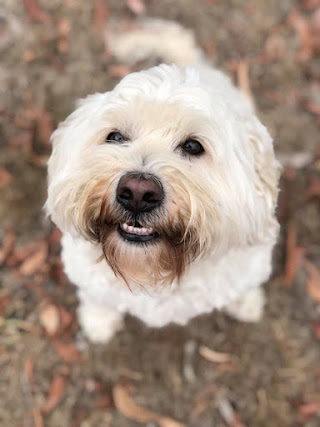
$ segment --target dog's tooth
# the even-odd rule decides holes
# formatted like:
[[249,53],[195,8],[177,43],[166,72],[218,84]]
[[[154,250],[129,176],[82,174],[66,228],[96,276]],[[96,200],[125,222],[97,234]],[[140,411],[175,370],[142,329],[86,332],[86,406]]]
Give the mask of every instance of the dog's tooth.
[[131,233],[133,233],[134,229],[134,227],[132,226],[128,226],[128,231]]
[[128,229],[128,225],[125,223],[123,223],[121,227],[124,231],[127,231]]
[[141,232],[144,236],[145,235],[149,234],[147,229],[143,227],[142,226]]

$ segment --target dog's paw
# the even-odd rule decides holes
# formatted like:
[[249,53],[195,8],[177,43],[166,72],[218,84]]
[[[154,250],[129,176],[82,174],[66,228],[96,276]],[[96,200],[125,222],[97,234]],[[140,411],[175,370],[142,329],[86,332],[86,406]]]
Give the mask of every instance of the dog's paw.
[[82,303],[78,309],[78,316],[79,322],[84,333],[89,340],[96,343],[107,343],[114,335],[117,332],[123,327],[123,315],[117,311],[107,308],[98,307],[94,305],[84,304]]
[[262,288],[254,288],[247,293],[240,299],[230,304],[223,309],[227,314],[236,319],[245,322],[258,322],[261,318],[263,314],[265,302],[265,297],[264,292]]

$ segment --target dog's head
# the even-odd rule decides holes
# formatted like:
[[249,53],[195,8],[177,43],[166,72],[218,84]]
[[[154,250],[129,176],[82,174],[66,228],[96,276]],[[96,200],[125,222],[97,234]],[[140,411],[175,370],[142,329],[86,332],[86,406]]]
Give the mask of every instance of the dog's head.
[[112,92],[88,96],[53,134],[53,152],[49,162],[49,191],[46,208],[55,223],[65,232],[69,232],[101,245],[101,253],[115,273],[123,277],[125,281],[145,284],[164,283],[180,278],[187,266],[199,257],[213,254],[220,255],[230,248],[275,241],[277,225],[274,215],[279,173],[279,167],[274,157],[271,138],[252,112],[250,106],[222,75],[214,75],[222,84],[213,86],[202,81],[197,71],[191,68],[179,68],[172,66],[158,66],[147,71],[127,75]]

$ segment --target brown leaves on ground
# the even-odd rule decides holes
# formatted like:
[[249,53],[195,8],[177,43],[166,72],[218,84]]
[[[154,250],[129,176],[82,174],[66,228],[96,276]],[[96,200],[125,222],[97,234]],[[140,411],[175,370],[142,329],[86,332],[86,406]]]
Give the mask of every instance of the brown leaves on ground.
[[43,271],[46,267],[46,262],[48,255],[48,245],[46,241],[39,241],[36,248],[34,252],[32,253],[24,260],[19,269],[20,273],[25,276],[29,276],[35,274],[36,272]]
[[123,415],[132,420],[137,422],[144,423],[155,422],[161,427],[185,427],[185,425],[171,418],[163,416],[148,410],[136,404],[130,395],[129,391],[127,386],[118,384],[113,388],[113,394],[114,402],[116,407]]
[[215,351],[205,346],[200,346],[199,351],[200,355],[203,357],[207,360],[214,363],[225,363],[230,361],[232,357],[230,354]]
[[41,9],[36,1],[37,0],[23,0],[24,5],[29,19],[31,21],[35,21],[46,22],[50,20],[50,15],[45,12]]
[[74,320],[74,316],[70,313],[63,307],[59,305],[52,303],[45,303],[40,307],[39,312],[39,320],[41,325],[44,329],[46,333],[49,337],[62,336],[66,336],[70,329]]
[[105,0],[96,0],[94,1],[93,24],[94,28],[99,34],[103,35],[106,25],[109,13],[108,10],[107,4]]
[[304,63],[310,60],[311,57],[319,50],[320,46],[320,9],[318,9],[312,14],[310,18],[302,14],[297,8],[293,8],[290,13],[288,17],[288,22],[291,27],[295,30],[299,38],[300,44],[300,48],[298,54],[298,61]]
[[144,14],[146,9],[145,4],[143,0],[126,0],[126,3],[129,8],[133,13],[137,15],[141,15]]
[[313,416],[320,413],[320,402],[312,402],[314,403],[309,403],[300,405],[298,408],[298,415],[300,422],[306,423],[304,422],[306,422]]
[[43,406],[42,407],[42,412],[43,414],[47,414],[51,412],[60,402],[62,399],[66,381],[65,377],[64,377],[60,375],[55,375],[51,383],[47,398]]
[[297,245],[297,233],[295,221],[291,220],[288,224],[287,228],[286,251],[285,274],[283,284],[288,287],[291,286],[302,264],[302,259],[303,261],[306,251],[306,249]]
[[305,259],[304,264],[306,269],[309,277],[308,276],[307,285],[307,291],[310,297],[319,303],[320,303],[320,272],[316,265],[311,262]]
[[51,342],[58,355],[61,359],[67,363],[77,363],[81,362],[81,356],[75,345],[72,341],[66,341],[55,339]]
[[7,230],[3,239],[2,244],[0,248],[0,265],[4,264],[8,256],[10,255],[14,248],[15,240],[15,231],[11,228]]
[[320,178],[318,177],[312,177],[310,181],[309,186],[306,192],[305,198],[308,200],[315,198],[319,198],[320,196]]
[[4,168],[0,168],[0,190],[7,187],[10,183],[12,180],[12,175]]

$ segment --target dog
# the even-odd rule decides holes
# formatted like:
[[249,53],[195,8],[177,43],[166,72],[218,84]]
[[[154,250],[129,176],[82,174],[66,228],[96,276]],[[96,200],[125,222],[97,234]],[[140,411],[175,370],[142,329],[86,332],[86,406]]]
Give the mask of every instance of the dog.
[[[241,321],[256,322],[262,316],[265,299],[261,285],[270,277],[272,252],[280,229],[275,214],[280,168],[274,154],[272,140],[267,130],[256,117],[253,105],[231,82],[229,78],[210,64],[195,43],[189,31],[175,23],[156,21],[144,26],[144,30],[154,33],[145,38],[141,32],[125,34],[109,43],[116,53],[135,61],[134,52],[148,56],[154,51],[172,60],[176,52],[179,64],[169,65],[163,64],[126,75],[111,92],[88,95],[52,135],[53,150],[48,165],[48,197],[45,210],[62,232],[62,256],[67,276],[78,288],[79,303],[78,318],[85,334],[92,342],[107,342],[123,325],[124,314],[130,313],[153,327],[161,327],[171,322],[184,325],[193,317],[220,308]],[[170,37],[167,52],[162,42],[161,31]]]

